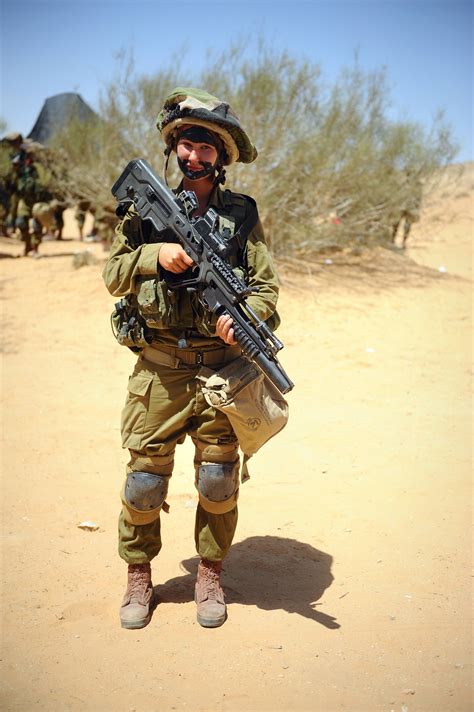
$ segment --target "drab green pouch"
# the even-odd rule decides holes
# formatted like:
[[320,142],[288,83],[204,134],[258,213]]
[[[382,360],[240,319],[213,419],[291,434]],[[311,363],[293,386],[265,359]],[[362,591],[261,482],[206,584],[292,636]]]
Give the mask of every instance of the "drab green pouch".
[[202,391],[207,403],[226,414],[239,441],[240,448],[244,454],[244,461],[241,474],[242,482],[249,478],[246,462],[254,454],[271,438],[282,430],[288,421],[289,407],[287,402],[276,388],[262,372],[244,357],[240,357],[216,371],[203,366],[196,377],[201,383]]
[[166,328],[176,325],[176,306],[177,294],[169,289],[165,281],[155,278],[144,279],[139,286],[137,296],[137,302],[141,316],[145,319],[147,325],[153,328]]
[[110,319],[113,334],[119,344],[128,347],[137,353],[142,348],[151,343],[151,334],[147,328],[146,324],[140,316],[138,308],[133,304],[131,294],[116,303]]

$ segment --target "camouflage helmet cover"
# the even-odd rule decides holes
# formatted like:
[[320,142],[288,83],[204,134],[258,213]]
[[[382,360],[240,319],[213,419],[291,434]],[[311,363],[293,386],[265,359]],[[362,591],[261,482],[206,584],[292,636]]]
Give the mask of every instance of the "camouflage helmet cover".
[[157,118],[157,127],[168,147],[174,150],[179,127],[186,125],[200,125],[217,134],[223,141],[227,155],[224,164],[229,165],[234,162],[250,163],[257,158],[257,150],[242,127],[238,118],[229,105],[201,89],[190,87],[176,87],[165,101],[164,106]]
[[15,142],[21,142],[23,141],[23,137],[21,133],[19,132],[10,132],[4,136],[4,140],[14,143]]

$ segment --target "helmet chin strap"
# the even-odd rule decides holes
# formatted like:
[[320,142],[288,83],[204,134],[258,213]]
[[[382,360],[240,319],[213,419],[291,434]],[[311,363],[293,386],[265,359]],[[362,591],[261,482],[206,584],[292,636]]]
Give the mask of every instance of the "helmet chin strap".
[[194,171],[189,168],[189,160],[183,160],[178,157],[177,161],[179,167],[182,172],[188,179],[193,180],[201,179],[201,178],[213,175],[215,171],[217,166],[217,160],[215,164],[204,161],[199,161],[199,165],[202,166],[201,170]]

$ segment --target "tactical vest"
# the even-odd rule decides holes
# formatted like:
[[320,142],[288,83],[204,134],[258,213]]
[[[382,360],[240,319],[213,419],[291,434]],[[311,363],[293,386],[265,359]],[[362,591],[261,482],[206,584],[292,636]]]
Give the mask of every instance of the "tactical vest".
[[[226,260],[232,268],[241,265],[245,257],[245,249],[248,236],[258,221],[258,210],[255,202],[251,197],[233,192],[227,189],[222,194],[224,206],[220,208],[218,229],[222,236],[231,246]],[[149,220],[142,220],[133,212],[126,235],[129,243],[135,249],[142,244],[162,242],[178,242],[178,239],[170,228],[161,232],[157,232]],[[119,204],[115,213],[120,217],[124,217],[128,212],[132,203],[127,201]]]
[[[216,316],[206,311],[200,304],[196,294],[189,293],[184,289],[170,290],[161,271],[158,275],[137,277],[137,293],[124,298],[117,304],[112,319],[117,340],[127,346],[141,348],[153,340],[153,329],[198,329],[203,336],[214,336]],[[255,201],[249,197],[226,190],[222,194],[224,205],[215,208],[219,216],[218,228],[222,237],[229,245],[225,260],[244,282],[246,278],[246,246],[248,236],[258,221],[258,213]],[[120,204],[117,210],[118,216],[128,213],[131,219],[124,224],[124,231],[128,244],[135,249],[142,244],[179,241],[171,229],[157,232],[149,220],[143,220],[133,211],[130,215],[129,204]]]

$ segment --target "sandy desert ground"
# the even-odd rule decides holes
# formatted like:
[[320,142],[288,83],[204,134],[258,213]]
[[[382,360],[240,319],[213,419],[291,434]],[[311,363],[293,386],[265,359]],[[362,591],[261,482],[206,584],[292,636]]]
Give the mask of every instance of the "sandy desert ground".
[[[195,497],[191,445],[181,446],[169,497],[171,512],[163,515],[164,549],[152,565],[159,602],[150,625],[141,631],[122,631],[117,617],[127,571],[116,553],[116,522],[126,455],[120,448],[119,419],[134,355],[116,344],[108,327],[113,300],[102,285],[101,268],[106,255],[99,244],[79,244],[73,221],[69,221],[64,242],[44,241],[41,259],[18,258],[22,245],[9,238],[0,238],[2,337],[2,557],[2,711],[143,712],[469,712],[472,708],[471,388],[472,268],[474,164],[467,164],[461,182],[445,184],[426,204],[421,222],[413,230],[407,255],[381,250],[359,260],[336,254],[296,279],[289,268],[281,268],[282,363],[297,385],[289,396],[291,415],[287,428],[251,460],[251,480],[241,488],[239,528],[223,577],[230,617],[222,628],[207,631],[196,624],[192,598],[196,561],[193,539]],[[77,269],[73,267],[74,253],[88,247],[95,262]],[[87,520],[97,523],[97,531],[85,531],[77,525]]]

